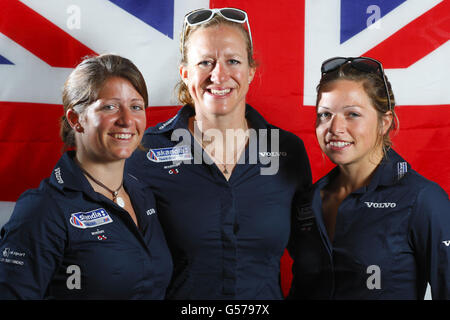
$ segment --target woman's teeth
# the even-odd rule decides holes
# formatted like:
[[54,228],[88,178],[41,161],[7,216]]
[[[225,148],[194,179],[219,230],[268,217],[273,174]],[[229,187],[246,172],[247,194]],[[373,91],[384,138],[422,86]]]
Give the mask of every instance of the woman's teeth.
[[114,136],[113,134],[114,138],[119,139],[130,139],[132,135],[130,134],[114,134]]
[[331,145],[331,146],[341,148],[347,146],[351,144],[350,142],[336,141],[332,141],[328,143]]
[[214,95],[224,95],[228,94],[231,90],[229,87],[228,89],[218,90],[214,89],[210,89],[210,92]]

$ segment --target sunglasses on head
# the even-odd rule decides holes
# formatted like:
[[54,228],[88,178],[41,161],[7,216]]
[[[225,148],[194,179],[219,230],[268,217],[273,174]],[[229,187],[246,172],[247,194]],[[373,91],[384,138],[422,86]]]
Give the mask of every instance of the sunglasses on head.
[[378,61],[374,59],[366,57],[335,57],[327,60],[322,63],[321,69],[322,75],[333,71],[337,69],[346,63],[350,63],[352,67],[358,70],[369,73],[378,73],[383,79],[389,106],[389,110],[392,110],[392,106],[385,74],[382,64]]
[[251,32],[247,14],[245,11],[239,9],[233,8],[222,8],[218,9],[198,9],[190,12],[185,15],[183,26],[181,45],[182,43],[182,58],[184,54],[184,42],[187,26],[196,26],[207,22],[211,20],[217,13],[227,20],[230,21],[243,24],[246,23],[249,34],[250,39],[250,43],[251,49],[253,49]]

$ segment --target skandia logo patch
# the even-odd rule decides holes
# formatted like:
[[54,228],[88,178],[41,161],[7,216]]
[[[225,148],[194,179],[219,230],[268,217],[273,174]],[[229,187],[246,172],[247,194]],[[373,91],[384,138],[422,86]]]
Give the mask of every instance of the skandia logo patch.
[[147,157],[150,161],[157,162],[180,161],[191,160],[192,158],[191,150],[190,146],[185,145],[179,146],[163,148],[150,149],[148,153],[147,152]]
[[384,202],[386,203],[369,202],[365,202],[368,208],[395,208],[397,204],[396,203]]
[[70,223],[75,227],[83,229],[95,227],[113,222],[112,218],[111,218],[104,208],[100,208],[87,212],[80,212],[71,214]]

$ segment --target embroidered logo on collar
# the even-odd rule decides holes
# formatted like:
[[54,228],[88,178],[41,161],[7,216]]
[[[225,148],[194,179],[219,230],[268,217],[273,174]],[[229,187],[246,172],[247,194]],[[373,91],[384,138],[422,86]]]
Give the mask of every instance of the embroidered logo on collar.
[[58,183],[60,184],[64,184],[64,182],[61,176],[61,171],[60,167],[59,167],[54,170],[55,177]]
[[399,180],[406,174],[408,170],[407,166],[407,162],[398,162],[397,165],[397,170],[398,180]]
[[112,218],[111,218],[104,208],[100,208],[87,212],[83,212],[75,213],[71,214],[70,223],[75,227],[83,229],[95,227],[113,222]]
[[176,119],[177,115],[175,115],[175,116],[168,120],[159,127],[158,128],[159,130],[163,130],[164,128],[170,124]]
[[151,161],[156,162],[181,161],[190,160],[192,159],[191,148],[187,145],[182,145],[184,146],[179,146],[163,148],[152,149],[151,148],[147,154],[147,158]]

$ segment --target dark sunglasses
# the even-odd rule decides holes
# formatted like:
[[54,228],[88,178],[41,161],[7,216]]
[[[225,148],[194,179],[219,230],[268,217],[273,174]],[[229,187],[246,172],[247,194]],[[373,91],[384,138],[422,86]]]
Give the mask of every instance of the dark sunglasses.
[[383,79],[387,96],[389,108],[392,112],[392,106],[385,74],[382,64],[378,61],[374,59],[366,57],[335,57],[327,60],[322,63],[321,69],[322,75],[333,71],[337,69],[346,63],[350,63],[352,67],[358,70],[369,73],[378,73]]
[[199,25],[205,23],[209,21],[213,18],[216,13],[220,15],[227,20],[238,23],[246,23],[249,32],[251,49],[253,49],[252,39],[248,17],[246,12],[242,10],[234,8],[222,8],[218,9],[198,9],[190,12],[185,15],[183,26],[181,43],[182,45],[182,58],[184,54],[184,42],[186,29],[186,26],[194,26]]

